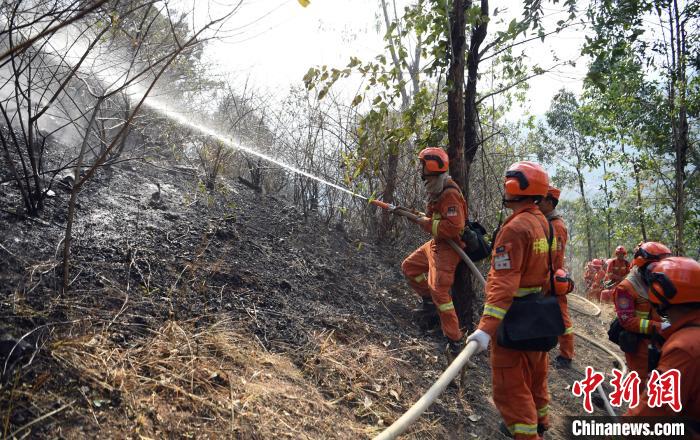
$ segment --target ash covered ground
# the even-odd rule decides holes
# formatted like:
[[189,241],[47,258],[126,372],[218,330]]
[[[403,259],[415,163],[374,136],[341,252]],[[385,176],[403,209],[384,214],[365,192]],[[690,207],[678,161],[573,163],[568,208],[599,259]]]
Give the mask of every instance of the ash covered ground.
[[[4,437],[58,438],[370,438],[400,416],[437,378],[446,365],[440,354],[441,338],[419,332],[410,319],[417,300],[400,275],[400,262],[411,249],[375,245],[310,217],[306,220],[292,203],[275,195],[262,196],[237,183],[223,183],[216,192],[204,191],[192,170],[171,163],[154,166],[139,162],[126,162],[99,172],[80,194],[74,231],[70,290],[61,294],[61,244],[65,231],[69,188],[55,181],[40,217],[31,219],[16,214],[20,201],[12,181],[0,184],[0,361],[3,373],[0,391],[0,430]],[[406,438],[504,438],[498,431],[499,416],[491,402],[488,355],[473,358],[463,387],[451,386],[409,432]],[[564,437],[563,416],[581,413],[581,402],[570,394],[570,383],[581,378],[586,364],[609,370],[612,362],[604,353],[577,340],[577,358],[572,371],[553,370],[550,375],[552,426],[549,438]],[[602,320],[572,312],[578,329],[603,342],[606,327]]]

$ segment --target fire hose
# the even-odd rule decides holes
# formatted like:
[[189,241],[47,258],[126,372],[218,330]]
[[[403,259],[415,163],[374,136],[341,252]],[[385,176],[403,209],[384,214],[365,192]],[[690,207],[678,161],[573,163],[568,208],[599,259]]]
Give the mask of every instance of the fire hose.
[[[369,202],[376,206],[386,210],[395,215],[401,216],[406,218],[414,223],[419,223],[420,215],[405,208],[400,206],[396,206],[376,199],[374,199]],[[484,277],[478,269],[460,246],[451,239],[447,239],[448,244],[449,244],[468,266],[475,277],[484,289],[486,284]]]
[[[422,397],[415,403],[398,419],[373,439],[376,440],[385,440],[394,439],[407,430],[409,426],[421,416],[458,375],[475,352],[478,344],[471,340]],[[415,223],[419,223],[420,214],[404,208],[374,199],[370,203],[393,214],[404,217]],[[484,288],[486,284],[484,277],[464,251],[452,240],[447,239],[449,244],[460,256]],[[624,364],[618,356],[604,346],[577,332],[573,332],[579,337],[605,351],[618,361],[624,368],[623,374],[627,374]],[[600,385],[596,389],[603,401],[608,415],[617,416],[614,411]],[[594,316],[600,315],[600,309],[596,306],[597,312]]]
[[[625,362],[615,353],[601,344],[577,331],[573,331],[575,335],[580,338],[610,355],[621,367],[623,376],[627,375],[627,368]],[[602,399],[607,413],[613,417],[617,416],[602,388],[601,383],[596,387],[596,391]],[[575,307],[570,308],[588,316],[598,316],[601,314],[601,310],[599,306],[585,298],[574,294],[569,294],[569,296],[573,296],[593,306],[596,310],[594,314],[587,313]]]

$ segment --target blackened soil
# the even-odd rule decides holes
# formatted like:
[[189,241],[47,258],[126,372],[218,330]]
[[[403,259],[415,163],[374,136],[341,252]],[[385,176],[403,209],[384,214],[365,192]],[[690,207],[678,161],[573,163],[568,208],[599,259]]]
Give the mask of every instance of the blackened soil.
[[[68,291],[62,292],[61,254],[67,216],[68,188],[55,182],[40,217],[30,219],[17,214],[20,201],[13,181],[0,185],[0,343],[0,369],[3,373],[0,395],[0,433],[39,437],[138,437],[143,432],[176,439],[190,432],[150,413],[148,424],[126,407],[123,390],[113,383],[96,392],[104,376],[90,377],[60,361],[58,347],[87,335],[104,335],[115,350],[140,347],[167,322],[190,323],[193,328],[206,328],[224,319],[235,323],[252,345],[290,360],[302,372],[306,384],[365,430],[350,436],[371,437],[402,414],[432,384],[444,367],[439,336],[421,334],[412,323],[411,310],[417,302],[400,275],[400,260],[411,250],[379,246],[330,227],[314,215],[306,219],[289,200],[259,194],[235,183],[224,184],[215,192],[204,191],[191,170],[173,165],[158,166],[129,162],[98,173],[80,194],[73,237]],[[490,376],[487,354],[478,355],[466,375],[466,389],[450,388],[411,431],[415,438],[502,438],[497,431],[500,419],[490,399]],[[610,367],[606,354],[579,342],[574,371],[551,370],[553,438],[563,437],[563,415],[581,413],[581,404],[569,391],[572,382],[581,378],[584,366]],[[572,313],[587,333],[602,339],[603,326],[600,321]],[[321,436],[347,438],[343,426],[326,426]],[[232,436],[255,438],[268,431],[249,429]],[[379,359],[368,347],[380,347]],[[277,433],[293,432],[280,424]],[[312,435],[303,431],[291,437]]]

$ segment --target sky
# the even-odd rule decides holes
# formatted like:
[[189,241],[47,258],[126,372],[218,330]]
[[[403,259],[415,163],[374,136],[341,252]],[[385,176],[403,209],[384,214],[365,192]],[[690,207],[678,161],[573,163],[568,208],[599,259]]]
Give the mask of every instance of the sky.
[[[210,17],[217,17],[229,12],[234,5],[240,5],[235,13],[218,34],[218,38],[208,42],[204,52],[206,61],[221,75],[232,79],[234,84],[245,84],[282,99],[291,86],[303,86],[302,78],[310,67],[325,65],[344,69],[352,55],[366,61],[385,52],[383,38],[384,29],[379,0],[310,0],[309,6],[303,8],[297,0],[210,0],[208,4],[197,0],[183,0],[193,11],[194,26]],[[576,60],[576,66],[562,66],[528,81],[530,86],[525,103],[513,106],[505,118],[515,121],[529,114],[541,119],[548,109],[552,98],[562,87],[580,94],[587,65],[579,53],[585,38],[580,26],[547,37],[543,43],[539,39],[520,46],[529,59],[529,64],[535,63],[545,68],[555,64],[555,55],[560,60]],[[510,0],[490,0],[491,18],[486,43],[500,30],[505,30],[512,18],[520,18],[522,3]],[[566,19],[568,15],[559,5],[543,2],[543,21],[550,30],[558,20]],[[358,88],[359,80],[345,80],[334,85],[334,90],[345,88],[341,93],[351,100]],[[601,181],[597,175],[587,181],[587,191],[596,192]],[[399,14],[405,6],[416,0],[395,0]],[[204,3],[209,9],[202,9]]]
[[[236,12],[219,33],[219,38],[208,43],[205,52],[205,59],[212,64],[215,70],[242,83],[247,79],[256,87],[274,91],[286,91],[290,86],[302,84],[302,77],[310,67],[324,65],[344,68],[352,55],[366,61],[383,52],[382,30],[378,0],[310,0],[310,5],[304,9],[296,0],[243,0]],[[554,65],[552,51],[556,52],[560,59],[579,59],[576,67],[561,67],[540,77],[530,80],[530,91],[525,108],[514,108],[509,117],[515,119],[527,111],[539,116],[546,111],[553,96],[562,86],[579,93],[585,70],[585,61],[578,56],[584,37],[580,31],[566,31],[546,38],[544,44],[538,40],[522,46],[530,60],[544,67]],[[504,30],[509,21],[522,11],[518,2],[503,0],[491,0],[491,14],[497,8],[500,12],[489,25],[489,34],[493,35],[499,28]],[[198,1],[195,17],[200,21],[209,16],[217,16],[230,11],[234,3],[212,1],[205,10]],[[557,5],[545,5],[544,12],[546,21],[553,23],[566,16]],[[410,0],[396,0],[398,13]],[[356,84],[348,83],[350,89],[356,88]]]

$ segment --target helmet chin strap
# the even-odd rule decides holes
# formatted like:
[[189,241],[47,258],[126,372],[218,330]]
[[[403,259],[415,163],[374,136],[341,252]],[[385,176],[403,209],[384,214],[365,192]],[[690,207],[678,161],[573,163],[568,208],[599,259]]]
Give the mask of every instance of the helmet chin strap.
[[506,199],[504,196],[502,199],[502,203],[504,206],[508,203],[515,203],[523,201],[525,198],[522,196],[513,198],[509,199]]
[[667,306],[662,304],[658,304],[651,302],[652,307],[653,307],[658,315],[664,318],[668,319],[667,312],[668,312],[668,308]]
[[507,199],[504,196],[502,199],[502,203],[505,207],[506,203],[517,203],[529,200],[533,200],[533,203],[537,204],[541,201],[541,197],[540,199],[530,196],[518,196],[513,198]]
[[663,294],[658,293],[655,287],[651,284],[650,291],[655,297],[660,300],[661,304],[657,304],[650,301],[650,302],[660,316],[667,317],[667,311],[671,304]]

